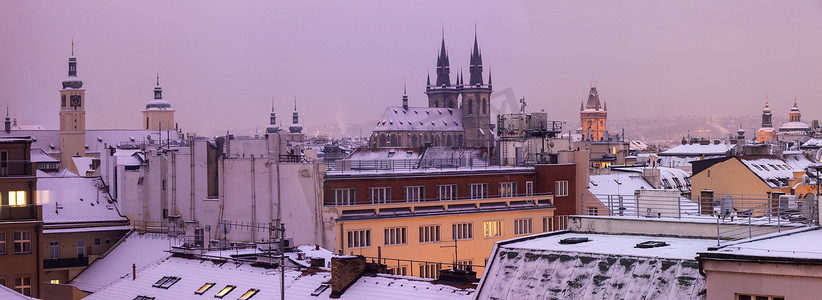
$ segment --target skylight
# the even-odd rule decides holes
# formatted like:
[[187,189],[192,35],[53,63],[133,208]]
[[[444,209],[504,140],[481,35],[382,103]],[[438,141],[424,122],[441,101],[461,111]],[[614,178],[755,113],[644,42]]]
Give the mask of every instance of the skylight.
[[202,286],[196,291],[195,290],[195,294],[201,295],[203,294],[217,283],[207,283]]
[[155,298],[156,297],[151,297],[140,295],[136,297],[132,300],[154,300]]
[[166,276],[156,282],[151,286],[159,288],[166,289],[167,289],[174,284],[180,280],[180,277]]
[[569,238],[566,238],[559,241],[560,244],[577,244],[587,242],[591,241],[590,240],[590,239],[586,237],[573,237]]
[[635,245],[635,248],[652,248],[668,246],[669,244],[665,242],[659,241],[644,241],[646,242],[642,242]]
[[232,285],[228,285],[225,287],[213,297],[218,298],[222,298],[232,291],[237,287]]
[[238,300],[246,300],[252,297],[257,294],[260,290],[258,289],[252,289],[254,288],[250,289],[241,296]]

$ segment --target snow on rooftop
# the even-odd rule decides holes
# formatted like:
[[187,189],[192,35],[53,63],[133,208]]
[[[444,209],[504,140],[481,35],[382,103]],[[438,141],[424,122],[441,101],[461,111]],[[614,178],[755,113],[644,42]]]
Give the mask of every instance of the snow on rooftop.
[[[698,264],[695,260],[697,252],[715,244],[715,241],[683,238],[666,238],[646,236],[562,233],[545,235],[529,239],[518,239],[505,244],[501,243],[490,259],[489,266],[477,291],[477,298],[484,299],[492,298],[513,300],[542,298],[547,299],[706,299],[706,280],[698,272]],[[638,242],[659,241],[670,244],[662,247],[642,249],[634,248]],[[592,241],[568,245],[559,244],[559,240],[571,237],[587,237]]]
[[37,298],[35,298],[23,295],[3,285],[0,285],[0,299],[9,300],[37,300]]
[[809,159],[801,152],[792,153],[793,151],[790,152],[786,151],[782,153],[785,156],[784,161],[791,169],[796,170],[804,170],[809,166],[815,164],[812,160]]
[[751,157],[738,159],[749,169],[771,187],[783,187],[788,185],[788,180],[792,179],[794,170],[781,159],[770,157]]
[[72,157],[73,162],[77,170],[78,174],[85,176],[90,169],[92,171],[91,166],[93,159],[92,157]]
[[[104,287],[122,278],[126,278],[130,279],[132,271],[132,264],[136,264],[138,271],[150,265],[156,264],[160,260],[169,256],[168,251],[170,242],[167,235],[157,234],[148,234],[140,235],[135,232],[125,237],[121,243],[117,245],[104,256],[95,260],[92,264],[73,279],[69,284],[74,286],[84,291],[95,292]],[[112,299],[122,299],[120,298],[109,298]],[[133,299],[133,296],[127,299]]]
[[50,156],[43,150],[39,148],[32,148],[31,151],[31,159],[30,157],[31,162],[36,163],[55,163],[60,161]]
[[709,252],[754,256],[789,258],[814,259],[822,259],[822,230],[816,229],[797,233],[783,234],[778,234],[762,239],[740,243],[730,246],[724,247],[718,250]]
[[416,160],[420,158],[420,154],[419,151],[412,148],[358,148],[346,157],[346,160]]
[[680,156],[723,155],[732,148],[736,145],[722,143],[718,144],[714,144],[702,145],[698,143],[681,145],[660,153],[659,156]]
[[461,109],[455,108],[446,108],[410,107],[406,110],[399,106],[392,106],[386,108],[373,130],[374,132],[385,131],[464,131],[462,123],[462,113]]
[[[266,269],[232,261],[221,263],[208,260],[189,259],[174,257],[167,257],[139,269],[135,281],[127,276],[99,290],[86,299],[131,299],[140,295],[162,299],[200,299],[213,298],[220,290],[229,285],[235,286],[235,289],[227,294],[226,299],[236,299],[252,288],[260,290],[252,299],[274,299],[280,296],[280,269]],[[458,289],[450,286],[433,284],[432,280],[383,275],[361,277],[345,291],[341,298],[348,299],[469,299],[472,295],[473,290]],[[329,287],[316,296],[310,295],[322,285],[327,284],[332,279],[329,271],[303,272],[287,268],[285,272],[285,295],[287,299],[327,299],[332,291]],[[179,281],[165,289],[154,287],[155,282],[167,276],[179,277]],[[193,293],[208,282],[216,284],[201,295]]]
[[55,223],[74,223],[108,221],[128,222],[127,218],[120,215],[109,195],[101,189],[103,184],[100,178],[96,177],[38,177],[37,182],[37,194],[38,204],[43,205],[43,219],[46,226]]

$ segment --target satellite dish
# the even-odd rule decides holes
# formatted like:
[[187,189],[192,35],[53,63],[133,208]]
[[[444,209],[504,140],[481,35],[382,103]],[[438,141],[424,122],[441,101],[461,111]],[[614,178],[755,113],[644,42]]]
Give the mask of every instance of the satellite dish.
[[552,148],[555,146],[554,142],[549,142],[549,147]]

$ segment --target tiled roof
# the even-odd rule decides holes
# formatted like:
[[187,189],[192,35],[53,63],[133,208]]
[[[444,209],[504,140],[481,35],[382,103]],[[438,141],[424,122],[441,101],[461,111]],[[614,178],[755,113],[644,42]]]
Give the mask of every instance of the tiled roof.
[[386,109],[374,128],[374,131],[464,131],[462,120],[462,114],[461,109],[455,108],[439,108],[417,107],[410,107],[406,110],[398,106],[393,106]]

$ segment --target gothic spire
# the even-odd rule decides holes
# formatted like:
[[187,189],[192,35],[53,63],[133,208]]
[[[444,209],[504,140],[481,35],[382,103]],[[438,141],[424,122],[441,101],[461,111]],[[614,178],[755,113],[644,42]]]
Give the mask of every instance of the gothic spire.
[[474,43],[470,60],[470,65],[469,70],[470,74],[469,85],[473,86],[478,84],[481,85],[483,84],[482,71],[483,71],[481,55],[478,43],[476,25],[475,26],[475,36]]
[[436,86],[439,87],[446,86],[450,86],[450,64],[445,44],[444,35],[444,26],[443,28],[442,40],[440,52],[438,56],[437,69],[437,73]]

